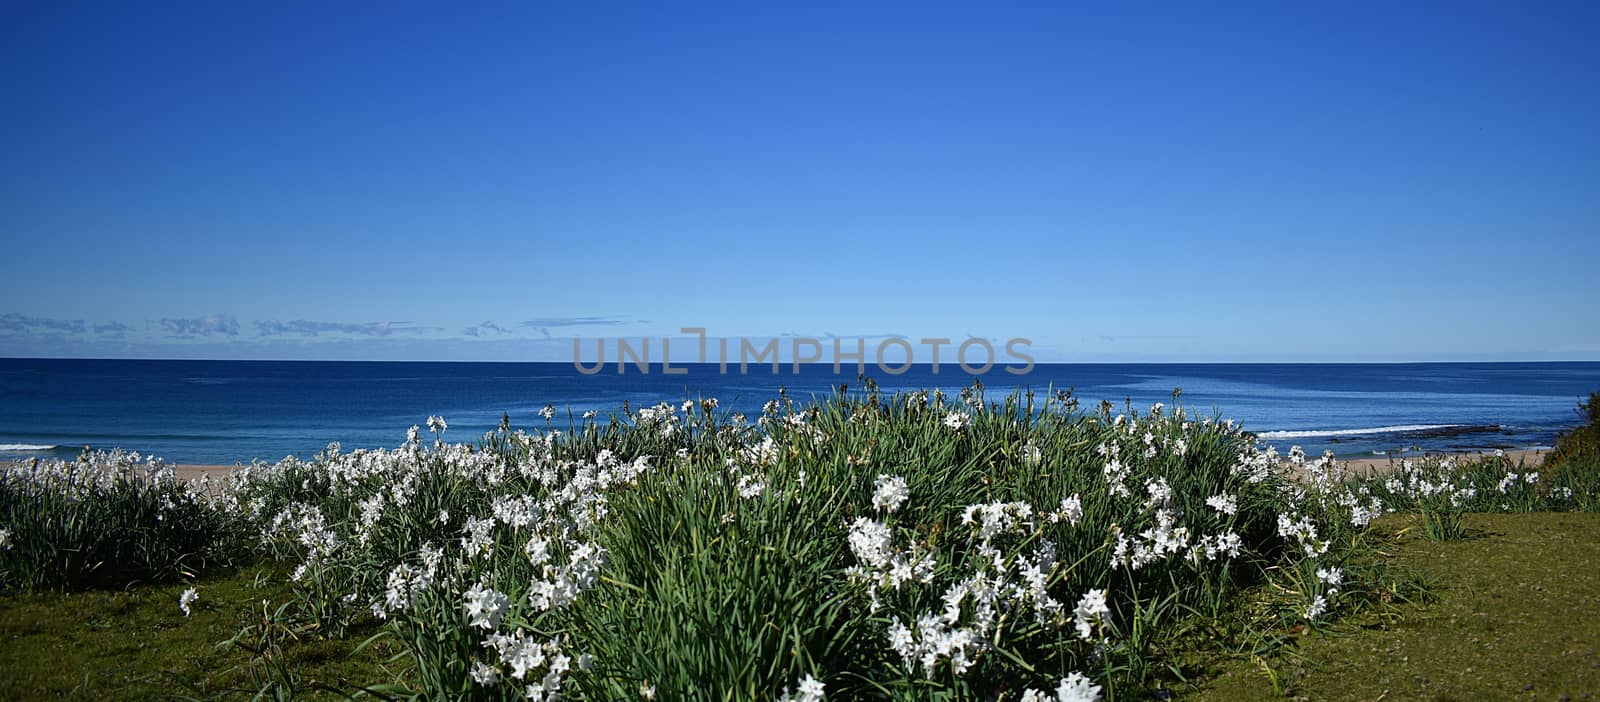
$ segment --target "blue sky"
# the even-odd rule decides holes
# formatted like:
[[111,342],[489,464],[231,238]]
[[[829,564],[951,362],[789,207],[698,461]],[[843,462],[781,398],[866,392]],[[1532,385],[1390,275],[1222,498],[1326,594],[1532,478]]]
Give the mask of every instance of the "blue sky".
[[926,4],[481,4],[459,11],[401,3],[7,4],[0,12],[0,241],[0,356],[571,360],[571,337],[658,337],[695,325],[715,336],[1028,337],[1039,361],[1600,360],[1600,43],[1600,13],[1592,3],[1303,4]]

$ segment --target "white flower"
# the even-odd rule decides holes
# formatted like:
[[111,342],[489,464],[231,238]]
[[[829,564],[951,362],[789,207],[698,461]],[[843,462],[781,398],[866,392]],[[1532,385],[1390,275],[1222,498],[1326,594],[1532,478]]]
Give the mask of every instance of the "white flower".
[[446,431],[448,426],[445,420],[440,416],[435,415],[428,417],[427,422],[428,428],[436,434],[440,434]]
[[1497,488],[1500,493],[1504,494],[1509,492],[1510,488],[1514,487],[1521,477],[1518,473],[1513,472],[1505,475],[1498,484]]
[[657,693],[656,689],[653,685],[646,683],[642,683],[639,688],[640,697],[645,700],[655,700]]
[[499,679],[499,673],[497,669],[480,661],[475,664],[471,672],[472,679],[478,684],[482,686],[492,686],[498,683]]
[[539,415],[546,420],[550,420],[555,416],[556,412],[555,408],[551,405],[547,405],[540,410]]
[[409,607],[413,595],[419,590],[426,586],[418,572],[409,565],[402,563],[394,568],[388,575],[384,606],[380,609],[374,610],[383,612],[403,610]]
[[874,568],[882,568],[888,565],[892,551],[890,530],[883,524],[860,516],[851,526],[848,541],[852,551],[858,560]]
[[502,593],[484,586],[480,583],[475,585],[465,593],[465,610],[471,625],[492,631],[498,626],[509,608],[509,598]]
[[876,482],[876,491],[873,498],[873,506],[882,512],[893,513],[909,499],[909,493],[905,479],[898,476],[879,475]]
[[1206,504],[1220,513],[1227,515],[1235,515],[1238,510],[1237,499],[1234,495],[1220,494],[1206,499]]
[[968,505],[963,512],[962,525],[975,525],[978,538],[987,543],[1001,533],[1013,531],[1024,531],[1032,528],[1033,511],[1031,505],[1025,502],[993,503]]
[[928,613],[917,617],[915,633],[896,619],[890,629],[891,647],[899,653],[910,668],[914,669],[919,663],[926,676],[932,677],[942,662],[947,662],[951,673],[960,676],[969,670],[986,644],[981,630],[967,627],[952,627],[946,617]]
[[597,415],[597,411],[593,410],[588,410],[582,413],[582,418],[586,420],[595,418]]
[[1305,612],[1305,618],[1309,620],[1315,620],[1327,611],[1328,603],[1324,596],[1318,595],[1314,599]]
[[809,673],[799,682],[797,691],[792,696],[787,689],[780,698],[780,702],[823,702],[825,698],[825,685]]
[[1055,522],[1067,521],[1070,525],[1077,525],[1082,519],[1084,514],[1080,496],[1076,493],[1069,497],[1063,498],[1057,510],[1047,516],[1050,522]]
[[0,529],[0,550],[11,550],[11,533],[9,529]]
[[751,466],[767,466],[775,464],[779,457],[779,447],[769,435],[759,443],[740,450],[740,460]]
[[523,495],[515,498],[503,495],[493,499],[491,507],[496,519],[500,522],[517,529],[523,528],[534,522],[538,517],[541,511],[537,500],[529,495]]
[[1101,687],[1082,674],[1074,672],[1061,680],[1054,696],[1048,693],[1034,689],[1027,689],[1022,696],[1022,702],[1098,702],[1101,694]]
[[1242,539],[1238,534],[1232,531],[1229,531],[1216,537],[1215,542],[1215,547],[1216,551],[1225,554],[1231,558],[1237,558],[1240,554],[1242,546]]
[[493,530],[495,523],[494,518],[480,519],[468,516],[464,529],[466,535],[461,538],[462,549],[467,556],[481,556],[489,553],[494,545]]
[[1158,478],[1147,483],[1147,490],[1150,496],[1146,506],[1153,507],[1158,507],[1167,504],[1171,499],[1174,492],[1165,478]]
[[1075,625],[1081,638],[1088,641],[1093,639],[1093,627],[1098,626],[1103,626],[1110,613],[1106,600],[1106,592],[1102,589],[1091,589],[1080,600],[1074,611]]
[[539,565],[544,563],[549,560],[549,548],[550,544],[548,540],[536,536],[530,539],[524,547],[524,551],[534,565]]
[[1114,496],[1125,497],[1130,494],[1125,482],[1130,472],[1127,466],[1118,459],[1112,458],[1102,469],[1109,485],[1109,492]]
[[1074,672],[1061,680],[1056,692],[1058,702],[1098,702],[1101,696],[1102,688],[1080,673]]
[[191,606],[198,598],[198,594],[195,588],[191,587],[182,592],[179,599],[179,606],[185,617],[192,615]]
[[502,663],[510,668],[509,677],[516,680],[539,679],[538,668],[547,667],[547,672],[541,681],[530,686],[538,693],[534,699],[543,699],[543,693],[559,690],[561,676],[569,667],[569,660],[561,651],[556,641],[550,641],[543,644],[519,630],[510,636],[494,633],[487,636],[482,645],[496,651]]
[[1342,584],[1343,574],[1340,568],[1335,567],[1333,568],[1319,568],[1316,573],[1317,578],[1329,586],[1329,591],[1336,594]]
[[959,412],[952,411],[946,414],[943,420],[943,424],[949,429],[958,431],[967,426],[969,420],[967,416]]
[[737,491],[741,498],[749,499],[760,496],[766,489],[766,481],[759,476],[751,474],[744,474],[739,477],[737,485]]
[[1328,541],[1319,541],[1316,527],[1309,517],[1302,517],[1295,519],[1293,515],[1286,513],[1280,513],[1278,520],[1278,534],[1283,537],[1296,539],[1302,547],[1307,558],[1315,558],[1324,554],[1332,543]]

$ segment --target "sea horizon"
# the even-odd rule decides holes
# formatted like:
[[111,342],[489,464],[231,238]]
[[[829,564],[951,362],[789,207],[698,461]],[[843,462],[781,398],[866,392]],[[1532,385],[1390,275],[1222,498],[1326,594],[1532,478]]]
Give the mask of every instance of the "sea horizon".
[[[583,412],[609,413],[689,399],[718,398],[720,409],[754,416],[782,390],[800,402],[862,387],[854,362],[835,373],[832,362],[751,366],[744,375],[732,363],[725,375],[717,363],[671,363],[672,376],[658,360],[646,374],[630,364],[619,372],[614,362],[592,375],[559,361],[368,361],[0,358],[0,458],[73,457],[85,448],[130,450],[184,464],[229,464],[313,455],[335,441],[346,449],[398,447],[408,428],[438,414],[450,423],[449,441],[473,441],[509,417],[514,428],[566,430]],[[866,374],[885,392],[940,389],[951,397],[980,380],[991,402],[1014,392],[1072,390],[1086,412],[1105,400],[1118,412],[1146,412],[1155,402],[1182,404],[1192,415],[1234,419],[1281,451],[1297,444],[1314,455],[1330,449],[1342,458],[1548,446],[1561,430],[1577,424],[1576,403],[1600,385],[1600,361],[1380,362],[1378,363],[1038,363],[1025,375],[1008,374],[1001,366],[975,376],[952,364],[914,364],[898,375],[868,364]],[[547,405],[557,408],[558,418],[548,424],[538,413]]]

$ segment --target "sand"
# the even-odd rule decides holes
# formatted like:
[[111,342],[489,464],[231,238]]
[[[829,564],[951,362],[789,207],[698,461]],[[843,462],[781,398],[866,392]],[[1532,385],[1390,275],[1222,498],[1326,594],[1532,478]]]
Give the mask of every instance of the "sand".
[[[1403,458],[1367,457],[1346,460],[1341,458],[1341,462],[1351,470],[1363,475],[1369,475],[1386,472],[1399,466],[1401,460],[1419,460],[1421,456],[1407,456]],[[1504,451],[1505,456],[1510,460],[1513,466],[1521,465],[1529,467],[1536,467],[1542,464],[1549,449],[1513,449]],[[1439,456],[1448,455],[1469,459],[1489,456],[1494,454],[1493,450],[1478,452],[1464,452],[1428,454],[1430,456]]]
[[[1402,459],[1381,457],[1364,457],[1340,461],[1351,470],[1366,475],[1386,472],[1399,464]],[[213,479],[218,478],[244,466],[240,465],[212,465],[178,464],[173,467],[178,476],[187,479],[198,479],[203,475],[210,475]],[[1549,450],[1543,449],[1518,449],[1505,451],[1505,455],[1516,465],[1535,467],[1542,463]],[[1448,454],[1468,458],[1491,455],[1493,451]],[[1415,461],[1418,457],[1413,456],[1408,458]]]
[[196,480],[203,476],[210,475],[214,480],[245,466],[241,465],[210,465],[176,464],[172,466],[177,477],[187,479]]

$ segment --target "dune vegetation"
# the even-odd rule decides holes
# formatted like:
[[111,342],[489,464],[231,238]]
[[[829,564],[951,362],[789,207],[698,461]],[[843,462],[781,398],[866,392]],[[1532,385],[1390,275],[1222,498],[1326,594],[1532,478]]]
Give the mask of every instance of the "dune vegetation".
[[1587,429],[1572,433],[1545,466],[1523,466],[1501,457],[1431,458],[1361,478],[1331,458],[1276,453],[1232,421],[1171,406],[1081,408],[1069,392],[987,399],[979,385],[950,398],[939,393],[881,394],[870,387],[802,403],[780,395],[756,418],[719,409],[714,398],[557,420],[549,407],[543,427],[500,429],[456,444],[444,418],[431,417],[394,449],[344,451],[335,444],[313,459],[254,464],[215,481],[182,481],[161,461],[117,453],[9,466],[0,481],[0,663],[22,687],[0,694],[94,698],[370,697],[380,699],[1116,700],[1193,694],[1239,660],[1277,671],[1296,640],[1375,618],[1389,621],[1429,598],[1429,575],[1393,555],[1396,519],[1415,521],[1405,532],[1433,545],[1472,539],[1479,513],[1600,512],[1600,476]]

